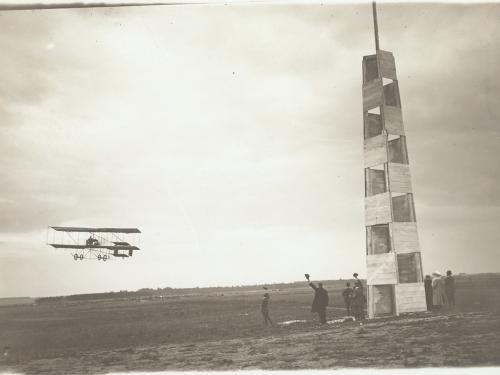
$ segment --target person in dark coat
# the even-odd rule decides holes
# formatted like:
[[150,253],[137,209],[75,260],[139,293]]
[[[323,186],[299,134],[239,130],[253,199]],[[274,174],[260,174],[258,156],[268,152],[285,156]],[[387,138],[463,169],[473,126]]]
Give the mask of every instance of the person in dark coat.
[[433,308],[436,310],[440,310],[442,307],[447,305],[447,299],[445,289],[445,280],[442,276],[439,271],[434,271],[432,280],[433,294]]
[[261,310],[264,320],[264,324],[273,326],[274,324],[271,319],[269,315],[269,300],[270,296],[269,293],[265,293],[264,296],[261,306]]
[[314,289],[315,293],[312,305],[311,311],[314,313],[318,313],[319,317],[320,324],[326,324],[326,308],[329,302],[328,292],[323,288],[323,283],[318,283],[318,286],[317,286],[309,280],[309,275],[306,274],[307,281],[308,281],[310,286]]
[[365,306],[365,298],[362,287],[358,286],[355,286],[353,290],[352,301],[352,311],[353,311],[356,322],[362,322],[365,318],[364,308]]
[[430,275],[426,275],[424,281],[425,294],[426,298],[427,310],[430,311],[433,309],[433,296],[432,283],[432,279]]
[[353,276],[355,278],[354,287],[359,287],[363,292],[363,287],[362,283],[358,278],[358,273],[354,273]]
[[350,286],[350,282],[347,282],[346,287],[343,291],[342,294],[347,311],[347,315],[351,315],[351,305],[353,293],[353,289]]
[[452,271],[448,270],[446,273],[445,282],[445,291],[447,299],[448,306],[451,308],[455,306],[455,283],[454,278],[452,275]]
[[351,310],[354,316],[356,321],[360,321],[365,319],[365,312],[364,310],[366,302],[366,298],[364,294],[364,290],[362,282],[358,278],[358,273],[352,273],[355,280],[351,300]]

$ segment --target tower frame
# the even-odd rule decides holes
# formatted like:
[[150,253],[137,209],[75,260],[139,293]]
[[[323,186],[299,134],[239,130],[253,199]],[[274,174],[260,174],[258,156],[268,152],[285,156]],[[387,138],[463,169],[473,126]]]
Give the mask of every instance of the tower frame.
[[422,266],[408,156],[395,61],[393,53],[379,49],[377,17],[375,2],[373,4],[376,54],[363,57],[362,65],[363,85],[362,90],[363,96],[364,169],[365,183],[365,216],[368,302],[368,314],[370,318],[410,312],[423,311],[427,309],[424,288]]

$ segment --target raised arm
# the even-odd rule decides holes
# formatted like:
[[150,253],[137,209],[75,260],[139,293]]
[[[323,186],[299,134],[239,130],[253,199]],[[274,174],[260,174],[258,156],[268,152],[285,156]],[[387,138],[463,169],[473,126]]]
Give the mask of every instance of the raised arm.
[[315,291],[317,288],[315,284],[310,281],[310,275],[306,273],[305,276],[305,277],[308,282],[310,287],[311,286]]

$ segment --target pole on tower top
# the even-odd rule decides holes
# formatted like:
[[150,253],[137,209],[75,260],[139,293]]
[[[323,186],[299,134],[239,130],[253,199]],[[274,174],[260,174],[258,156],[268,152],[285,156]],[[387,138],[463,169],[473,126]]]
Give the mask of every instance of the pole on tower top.
[[375,41],[376,51],[379,51],[379,45],[378,26],[377,17],[376,2],[374,1],[372,2],[373,14],[374,27]]

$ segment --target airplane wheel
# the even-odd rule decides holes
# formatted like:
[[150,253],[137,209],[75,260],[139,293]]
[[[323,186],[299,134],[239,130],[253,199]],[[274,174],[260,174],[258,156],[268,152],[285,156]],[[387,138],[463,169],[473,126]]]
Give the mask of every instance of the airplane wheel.
[[98,260],[101,260],[102,258],[102,257],[100,253],[97,257]]
[[84,258],[83,254],[80,254],[79,259],[81,260],[85,259]]
[[103,255],[102,259],[104,260],[102,261],[106,261],[108,257],[106,256],[108,255]]
[[78,254],[74,254],[74,256],[73,256],[75,261],[78,260]]

